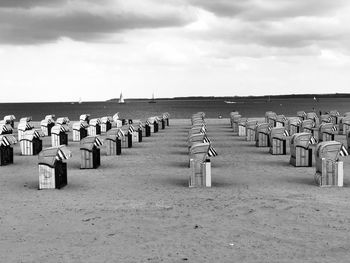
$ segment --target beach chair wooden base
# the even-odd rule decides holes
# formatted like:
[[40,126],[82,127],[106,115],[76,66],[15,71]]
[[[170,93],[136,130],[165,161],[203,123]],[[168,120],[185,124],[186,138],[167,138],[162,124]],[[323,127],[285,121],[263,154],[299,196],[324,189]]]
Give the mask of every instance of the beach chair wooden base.
[[232,125],[233,131],[234,133],[238,133],[239,127],[238,129],[239,126],[237,122],[233,122]]
[[286,155],[286,140],[282,140],[277,138],[273,138],[272,141],[272,145],[270,146],[270,150],[269,152],[273,155]]
[[99,167],[100,165],[100,149],[96,147],[93,147],[92,151],[86,150],[87,149],[82,149],[80,150],[81,156],[81,169],[95,169]]
[[315,177],[315,181],[318,186],[325,187],[333,186],[342,187],[343,185],[343,162],[341,161],[336,162],[322,158],[322,168],[321,172],[316,172]]
[[252,129],[247,129],[247,135],[246,140],[249,141],[255,141],[256,137],[256,133],[254,128],[254,130]]
[[312,165],[312,149],[306,149],[302,147],[298,147],[298,145],[295,149],[295,156],[291,155],[290,160],[290,164],[291,164],[296,167],[311,167]]
[[238,130],[238,136],[246,137],[244,136],[248,135],[246,133],[246,127],[244,126],[239,125]]
[[51,167],[47,165],[41,164],[39,162],[39,190],[44,189],[59,189],[67,185],[67,164],[60,161],[55,162],[55,167]]
[[124,148],[131,148],[132,146],[132,135],[129,133],[126,134],[126,135],[121,138],[121,147]]
[[121,141],[118,137],[116,140],[107,139],[105,140],[106,146],[106,155],[108,156],[121,155]]
[[101,133],[101,126],[98,124],[95,125],[97,126],[89,126],[87,130],[88,131],[88,135],[90,136],[94,136],[102,134]]
[[191,173],[189,180],[189,186],[190,188],[199,187],[211,187],[211,163],[209,159],[207,159],[203,162],[198,160],[190,159],[190,163]]
[[299,133],[300,127],[299,126],[291,125],[290,126],[290,131],[289,129],[290,135],[291,136],[296,133]]
[[256,147],[270,147],[270,143],[269,136],[266,134],[262,133],[258,133],[256,141]]
[[102,123],[101,126],[101,132],[105,132],[104,133],[108,131],[112,128],[112,124],[109,122],[105,123]]
[[25,156],[30,156],[39,154],[42,149],[42,140],[41,140],[38,138],[33,138],[33,141],[23,140],[20,141],[21,154]]
[[0,166],[3,166],[14,163],[13,162],[13,148],[10,146],[5,146],[1,145],[0,148]]
[[319,138],[319,142],[326,141],[333,141],[335,136],[333,135],[335,134],[324,133],[326,132],[322,133],[322,138]]
[[60,145],[68,145],[68,134],[64,133],[66,132],[62,132],[58,135],[56,134],[52,134],[51,138],[52,146],[52,147],[56,147]]

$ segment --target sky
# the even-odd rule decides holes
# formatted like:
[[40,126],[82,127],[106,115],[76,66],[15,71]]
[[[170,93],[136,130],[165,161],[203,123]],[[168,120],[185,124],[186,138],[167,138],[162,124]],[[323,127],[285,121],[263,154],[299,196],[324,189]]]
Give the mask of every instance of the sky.
[[191,96],[231,96],[350,92],[350,1],[344,0],[153,0],[0,0],[0,102],[71,101],[94,101],[115,98],[122,92],[125,98],[150,98],[154,92],[155,98]]

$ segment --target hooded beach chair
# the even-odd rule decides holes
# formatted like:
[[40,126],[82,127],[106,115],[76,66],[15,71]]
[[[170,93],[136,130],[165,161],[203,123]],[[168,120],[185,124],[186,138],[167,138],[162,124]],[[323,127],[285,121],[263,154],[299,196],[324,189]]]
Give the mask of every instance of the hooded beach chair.
[[71,152],[65,145],[58,146],[44,149],[39,153],[38,159],[39,173],[39,189],[59,189],[67,185],[67,165],[64,161],[71,157]]
[[14,145],[17,141],[15,137],[11,134],[7,134],[5,135],[0,135],[0,166],[8,165],[13,163],[13,150],[12,145]]
[[247,118],[240,118],[238,124],[238,136],[246,137],[247,133],[246,125],[247,121]]
[[112,124],[113,120],[112,116],[106,116],[101,118],[101,132],[106,132],[112,128]]
[[209,157],[213,157],[217,155],[217,154],[213,147],[208,143],[199,143],[193,145],[190,149],[190,153],[189,157],[190,161],[191,174],[189,180],[189,187],[199,187],[203,186],[207,187],[211,187],[211,163]]
[[188,150],[190,153],[190,149],[193,145],[197,144],[200,144],[206,142],[206,143],[210,143],[210,141],[206,134],[204,133],[198,133],[196,134],[192,134],[188,139]]
[[119,137],[121,141],[121,147],[124,148],[131,148],[132,146],[132,137],[131,132],[130,134],[127,126],[123,126],[122,128],[116,128],[119,129]]
[[320,186],[336,186],[343,187],[343,162],[339,161],[339,157],[348,155],[347,151],[342,143],[335,141],[327,141],[319,143],[316,147],[315,153],[316,169],[315,179],[316,183]]
[[284,115],[278,115],[276,116],[275,127],[286,127],[286,124],[288,120]]
[[[150,132],[150,133],[154,133],[158,131],[157,128],[157,122],[155,117],[153,116],[154,117],[149,117],[146,122],[146,126],[149,126]],[[147,132],[146,135],[147,137]]]
[[122,121],[119,116],[119,112],[118,112],[114,114],[112,118],[113,118],[113,122],[115,123],[117,128],[121,128],[123,124]]
[[320,116],[320,120],[321,124],[324,123],[332,123],[332,117],[328,114],[324,114]]
[[319,118],[315,112],[310,112],[306,114],[306,120],[311,120],[315,123],[315,127],[318,127],[319,125]]
[[51,136],[51,129],[55,124],[55,119],[54,121],[55,115],[46,115],[44,119],[44,120],[41,121],[40,126],[41,124],[41,129],[45,136]]
[[128,127],[128,132],[131,136],[132,140],[132,142],[142,142],[142,130],[139,126],[138,128],[135,127],[131,124],[129,124]]
[[272,126],[273,127],[277,126],[276,125],[277,114],[275,112],[271,111],[267,111],[265,114],[265,121],[266,123],[270,123]]
[[301,130],[301,125],[302,121],[300,117],[290,117],[288,120],[288,125],[287,125],[289,132],[290,135],[292,135],[296,133],[299,133]]
[[308,132],[314,135],[315,127],[315,122],[312,120],[309,119],[307,120],[302,121],[301,126],[301,132]]
[[287,138],[289,135],[289,133],[285,127],[272,127],[270,133],[270,148],[269,152],[274,155],[285,155],[286,153],[286,142]]
[[98,136],[87,136],[80,141],[81,166],[79,167],[82,169],[95,169],[100,166],[100,150],[99,148],[103,143],[102,139]]
[[118,128],[111,128],[107,133],[107,137],[105,138],[106,150],[106,155],[110,156],[113,155],[121,155],[121,139],[123,135],[120,134],[121,130]]
[[336,110],[331,110],[329,113],[329,114],[331,118],[331,122],[335,125],[339,123],[339,121],[340,113]]
[[45,137],[44,131],[36,129],[32,129],[32,130],[25,131],[21,140],[20,141],[21,154],[24,155],[36,155],[40,153],[42,149],[42,142],[41,137]]
[[[169,126],[169,124],[170,114],[167,112],[166,112],[162,114],[162,130],[163,128],[164,130],[165,126]],[[163,127],[163,121],[164,122],[164,129]]]
[[85,121],[81,121],[73,123],[72,127],[73,141],[75,141],[75,142],[79,141],[87,136],[88,136],[87,131],[89,124]]
[[52,127],[51,132],[51,139],[52,147],[57,147],[61,145],[68,145],[68,138],[69,126],[66,124],[61,125],[56,123],[56,125]]
[[12,134],[13,133],[13,129],[11,125],[12,124],[7,124],[6,121],[2,120],[4,121],[0,121],[0,135],[8,134]]
[[94,118],[89,121],[88,134],[89,136],[93,136],[100,135],[101,133],[101,128],[100,123],[101,125],[101,119],[99,118]]
[[297,111],[297,115],[301,120],[305,120],[306,118],[306,112],[304,111]]
[[318,130],[318,140],[319,142],[326,141],[333,141],[334,139],[335,133],[337,129],[336,126],[335,127],[333,123],[321,123]]
[[255,141],[256,137],[256,127],[258,123],[258,121],[256,120],[247,120],[246,123],[246,140],[249,141]]
[[350,115],[344,117],[339,120],[339,134],[345,134],[343,135],[347,134],[347,133],[350,129]]
[[233,124],[234,118],[235,115],[239,115],[239,112],[235,111],[234,112],[230,112],[230,123],[232,128],[233,128]]
[[66,125],[68,126],[70,122],[69,118],[67,117],[59,117],[58,119],[57,117],[56,124],[61,125]]
[[17,129],[18,131],[18,138],[19,142],[21,140],[23,135],[25,131],[33,129],[34,127],[31,123],[32,117],[24,117],[20,119]]
[[272,127],[272,124],[268,123],[258,123],[256,127],[256,147],[268,147],[270,146],[270,142],[269,138],[270,134],[270,131]]
[[6,115],[3,120],[6,122],[4,123],[11,125],[12,129],[14,129],[14,125],[15,119],[16,119],[14,115]]
[[80,114],[79,121],[81,122],[85,122],[89,124],[90,120],[90,114],[82,114],[81,116]]
[[237,115],[233,115],[231,119],[232,123],[233,132],[236,133],[240,132],[239,131],[239,125],[240,119],[243,117],[239,114],[235,114]]
[[310,148],[310,145],[318,143],[311,133],[296,133],[291,137],[290,144],[290,164],[294,165],[296,167],[311,167],[312,165],[312,148]]

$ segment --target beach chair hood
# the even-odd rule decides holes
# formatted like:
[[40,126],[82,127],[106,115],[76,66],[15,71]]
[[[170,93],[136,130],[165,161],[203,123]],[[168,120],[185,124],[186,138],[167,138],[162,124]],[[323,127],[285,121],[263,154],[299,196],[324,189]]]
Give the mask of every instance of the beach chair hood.
[[99,146],[103,145],[103,140],[98,136],[88,136],[84,138],[80,141],[80,149],[82,149],[90,151],[95,147],[101,147]]
[[56,161],[62,161],[68,159],[72,156],[71,151],[64,145],[59,145],[61,146],[47,148],[42,150],[39,154],[38,156],[39,162],[39,164],[44,164],[54,168]]
[[0,146],[9,146],[14,144],[18,142],[17,141],[16,139],[13,135],[9,134],[5,134],[7,135],[0,135]]

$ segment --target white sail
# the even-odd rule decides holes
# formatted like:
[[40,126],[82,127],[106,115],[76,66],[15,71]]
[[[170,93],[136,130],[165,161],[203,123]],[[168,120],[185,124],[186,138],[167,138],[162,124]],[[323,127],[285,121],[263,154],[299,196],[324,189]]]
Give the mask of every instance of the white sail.
[[125,103],[122,93],[120,93],[120,96],[118,104],[119,103]]

